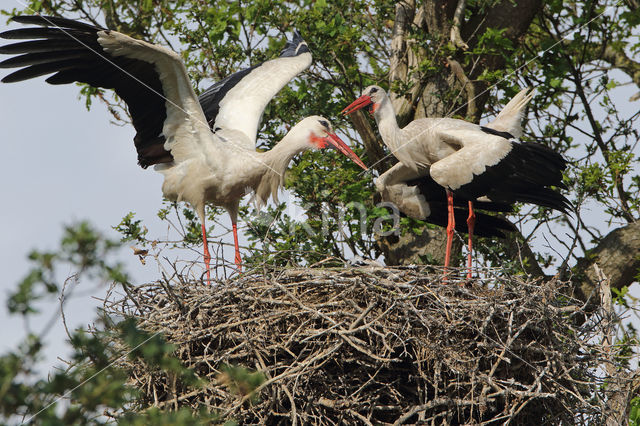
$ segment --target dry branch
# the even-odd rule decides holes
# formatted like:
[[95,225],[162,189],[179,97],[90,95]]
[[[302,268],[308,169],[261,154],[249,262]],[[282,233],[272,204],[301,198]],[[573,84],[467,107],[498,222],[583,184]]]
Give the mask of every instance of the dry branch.
[[[468,283],[441,284],[441,275],[426,267],[388,268],[364,268],[341,270],[289,270],[243,276],[235,280],[211,286],[177,280],[143,286],[119,300],[105,302],[106,312],[139,318],[139,326],[150,332],[161,332],[178,347],[175,355],[209,384],[202,388],[190,388],[140,362],[122,358],[122,366],[131,372],[131,383],[143,393],[139,410],[150,406],[208,408],[242,424],[543,424],[594,424],[602,420],[607,404],[606,378],[598,367],[611,356],[598,345],[601,321],[575,322],[574,318],[583,318],[582,303],[562,295],[567,285],[558,281],[534,282],[486,273],[488,277]],[[218,379],[223,364],[234,364],[262,371],[267,379],[258,389],[259,402],[251,404],[248,396],[239,397]]]

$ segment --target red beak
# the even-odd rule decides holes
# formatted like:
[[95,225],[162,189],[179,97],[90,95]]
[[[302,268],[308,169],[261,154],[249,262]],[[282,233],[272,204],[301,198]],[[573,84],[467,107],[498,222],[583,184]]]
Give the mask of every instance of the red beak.
[[353,102],[348,106],[341,111],[344,114],[349,114],[369,105],[373,103],[371,97],[367,95],[362,95]]
[[329,135],[323,140],[346,156],[348,157],[358,165],[365,170],[369,170],[366,166],[356,154],[335,134],[329,132]]

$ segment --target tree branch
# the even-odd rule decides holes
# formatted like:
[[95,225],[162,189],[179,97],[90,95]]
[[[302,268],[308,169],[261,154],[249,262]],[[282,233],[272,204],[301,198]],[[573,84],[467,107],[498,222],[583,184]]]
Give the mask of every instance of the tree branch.
[[405,0],[396,4],[396,11],[394,25],[391,40],[391,52],[389,78],[390,85],[393,89],[394,82],[402,82],[403,85],[413,87],[409,96],[397,96],[393,90],[390,90],[391,101],[399,121],[401,125],[412,117],[413,111],[414,100],[416,96],[420,91],[420,83],[415,76],[411,76],[410,71],[417,65],[417,60],[413,51],[408,47],[407,38],[407,33],[415,18],[415,4],[413,0]]
[[453,72],[461,84],[463,88],[467,94],[467,116],[475,118],[478,116],[478,110],[476,104],[476,93],[474,84],[468,78],[459,62],[454,59],[449,57],[447,60],[450,67]]
[[536,258],[536,257],[528,243],[524,239],[521,233],[518,232],[510,233],[504,241],[505,254],[508,259],[518,259],[525,273],[537,278],[542,277],[546,277],[544,273]]
[[455,46],[464,50],[467,50],[469,47],[462,39],[460,32],[460,28],[462,24],[462,19],[463,19],[466,6],[466,0],[459,0],[455,11],[452,23],[450,34],[451,41]]
[[[640,87],[640,62],[635,61],[627,56],[624,50],[617,49],[610,45],[604,45],[597,43],[589,43],[586,46],[580,43],[580,49],[584,49],[587,61],[592,62],[601,60],[609,64],[613,67],[623,72],[630,77],[634,84]],[[576,44],[573,40],[564,40],[562,43],[565,48],[570,48]]]
[[620,289],[631,284],[636,281],[635,277],[640,269],[640,222],[636,222],[614,230],[601,240],[597,247],[580,259],[575,267],[573,280],[575,287],[575,295],[585,301],[593,292],[598,290],[600,281],[593,264],[598,264],[601,271],[608,277],[612,288]]
[[384,160],[386,156],[381,144],[377,137],[370,123],[367,119],[362,111],[357,111],[349,115],[355,129],[361,137],[367,154],[374,168],[381,172],[386,171],[389,167],[388,161]]
[[630,77],[636,85],[640,87],[640,63],[629,58],[624,51],[617,50],[610,46],[606,46],[602,52],[601,59],[607,62],[616,68],[622,71]]
[[[603,139],[599,125],[593,114],[591,107],[586,95],[582,81],[581,70],[575,66],[571,57],[563,52],[562,55],[564,57],[573,77],[573,82],[576,88],[577,94],[581,100],[586,115],[594,134],[594,138],[609,168],[611,169],[611,154],[609,148]],[[623,217],[630,223],[635,220],[629,208],[626,191],[624,189],[622,179],[616,178],[615,185],[621,205]],[[557,27],[556,22],[551,21],[559,35],[560,31]],[[559,36],[553,35],[557,38]]]
[[389,81],[392,83],[398,80],[404,80],[407,76],[409,68],[407,54],[406,32],[413,20],[415,12],[415,5],[413,0],[406,0],[397,3],[395,9],[395,19],[391,37],[391,52],[389,76]]

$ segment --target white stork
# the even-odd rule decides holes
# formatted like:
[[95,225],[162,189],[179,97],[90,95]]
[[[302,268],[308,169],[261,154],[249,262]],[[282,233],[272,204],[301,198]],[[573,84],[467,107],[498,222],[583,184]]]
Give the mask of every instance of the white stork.
[[127,104],[136,133],[134,140],[140,165],[145,168],[151,165],[164,176],[163,195],[171,201],[186,201],[195,209],[202,225],[205,263],[209,280],[210,258],[206,235],[204,205],[208,203],[224,207],[231,217],[235,248],[235,263],[241,271],[241,259],[238,245],[237,216],[240,199],[249,191],[254,191],[259,206],[265,203],[270,195],[275,198],[283,182],[283,175],[291,159],[300,152],[314,148],[334,147],[365,169],[365,165],[333,131],[329,122],[320,116],[307,117],[294,126],[274,148],[267,152],[258,152],[254,149],[260,116],[269,100],[296,75],[311,65],[311,54],[304,40],[295,32],[293,42],[288,42],[280,57],[238,72],[213,85],[200,98],[196,96],[181,57],[169,49],[132,38],[115,31],[64,18],[39,16],[19,16],[11,19],[16,22],[41,26],[7,31],[0,34],[1,38],[29,40],[0,47],[0,53],[17,55],[0,63],[0,68],[24,67],[1,79],[8,84],[52,73],[46,80],[49,84],[86,83],[95,87],[111,89]]
[[[502,218],[474,212],[474,202],[478,209],[501,212],[511,212],[515,202],[531,203],[565,212],[572,207],[568,200],[550,187],[566,188],[562,182],[562,174],[567,162],[557,153],[540,143],[515,141],[522,135],[521,122],[525,107],[533,95],[525,88],[511,100],[494,120],[485,127],[459,119],[445,118],[426,118],[415,120],[403,128],[399,128],[390,99],[383,89],[376,85],[365,88],[361,96],[343,110],[346,115],[366,106],[374,116],[383,141],[399,162],[376,179],[376,187],[384,198],[395,203],[402,212],[411,217],[444,226],[447,222],[447,242],[445,258],[445,271],[449,265],[452,240],[454,229],[469,233],[468,273],[466,277],[471,278],[472,234],[503,237],[503,232],[515,229],[512,224]],[[461,221],[463,212],[456,207],[467,205],[470,212],[465,223]],[[447,207],[446,221],[444,214],[445,203]]]

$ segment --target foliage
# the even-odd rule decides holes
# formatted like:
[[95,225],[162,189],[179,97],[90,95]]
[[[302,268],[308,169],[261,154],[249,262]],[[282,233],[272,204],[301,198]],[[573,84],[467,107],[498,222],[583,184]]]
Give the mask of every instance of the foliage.
[[[129,317],[124,319],[100,311],[92,330],[79,329],[69,332],[68,342],[72,352],[65,367],[56,369],[44,378],[39,377],[37,367],[46,350],[44,343],[49,327],[44,327],[41,334],[29,333],[17,349],[0,356],[0,416],[12,422],[36,422],[40,424],[100,424],[113,423],[113,417],[118,415],[118,423],[128,425],[164,425],[203,424],[222,421],[217,414],[204,411],[194,413],[188,409],[179,409],[170,413],[156,408],[140,411],[136,403],[138,391],[129,385],[131,373],[118,366],[117,361],[125,357],[138,363],[143,363],[149,371],[157,371],[169,374],[186,387],[197,388],[203,385],[193,370],[184,367],[179,359],[173,355],[176,347],[166,341],[161,333],[151,333],[138,328],[136,319]],[[47,294],[61,292],[56,283],[56,272],[64,267],[76,270],[75,279],[87,281],[92,278],[119,284],[127,292],[130,286],[123,278],[120,267],[104,260],[119,245],[106,239],[84,222],[67,227],[59,248],[55,252],[31,254],[34,266],[16,292],[10,296],[7,303],[12,312],[28,318],[38,311],[36,304]],[[236,388],[248,394],[261,383],[260,374],[250,372],[240,366],[228,370]],[[124,342],[124,347],[115,347],[113,341]]]
[[629,420],[629,425],[632,426],[636,426],[640,425],[640,397],[636,397],[632,399],[631,404]]
[[60,264],[71,265],[77,276],[85,275],[93,279],[97,279],[125,284],[128,279],[119,263],[111,263],[107,261],[117,247],[117,243],[104,239],[86,222],[81,222],[74,226],[66,226],[59,249],[51,252],[40,252],[35,250],[29,254],[29,258],[33,265],[19,284],[17,291],[9,295],[7,304],[9,312],[24,315],[37,313],[36,302],[42,300],[51,295],[60,293],[62,287],[57,284],[56,275],[57,271],[56,266]]

